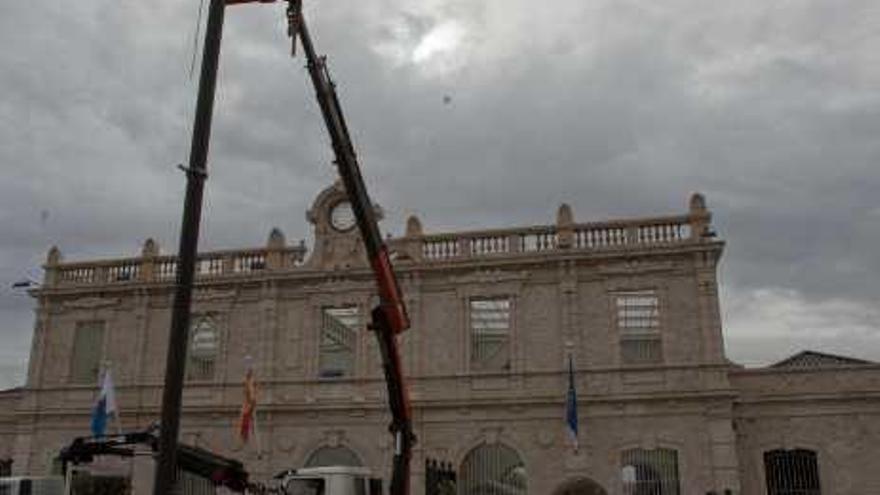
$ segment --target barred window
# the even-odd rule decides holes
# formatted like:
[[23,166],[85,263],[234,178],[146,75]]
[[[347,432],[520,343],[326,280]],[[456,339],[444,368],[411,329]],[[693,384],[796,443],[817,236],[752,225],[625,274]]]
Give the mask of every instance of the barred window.
[[525,495],[527,491],[527,472],[523,461],[515,450],[503,444],[487,444],[483,443],[469,452],[462,463],[459,473],[458,495]]
[[101,364],[104,329],[104,321],[85,321],[77,323],[75,330],[70,377],[71,383],[82,384],[97,384]]
[[650,450],[642,449],[631,449],[623,452],[621,474],[624,495],[680,495],[680,488],[677,455],[677,451],[673,449],[658,448]]
[[215,375],[216,362],[219,352],[219,334],[213,317],[209,315],[194,316],[190,326],[190,344],[187,368],[187,378],[191,380],[212,380]]
[[348,307],[325,308],[322,313],[322,325],[319,346],[319,377],[340,377],[349,376],[353,373],[356,344],[356,332],[360,324],[360,315],[357,306],[346,306]]
[[620,339],[621,363],[626,364],[645,364],[662,362],[662,342],[660,328],[659,305],[659,299],[655,291],[650,290],[619,293],[615,297],[617,323]]
[[501,298],[476,298],[469,301],[469,312],[471,336],[471,349],[470,358],[471,370],[478,371],[498,371],[510,369],[509,343],[509,337],[511,322],[511,300],[506,297]]
[[817,455],[815,451],[803,449],[786,450],[781,449],[764,452],[764,460],[767,491],[767,495],[821,495]]

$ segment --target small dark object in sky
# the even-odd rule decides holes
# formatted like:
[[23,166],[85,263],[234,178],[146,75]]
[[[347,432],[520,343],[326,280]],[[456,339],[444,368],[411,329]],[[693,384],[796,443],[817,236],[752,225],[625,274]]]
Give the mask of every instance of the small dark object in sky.
[[14,289],[29,288],[37,284],[33,281],[27,278],[16,281],[10,286]]
[[444,95],[443,98],[443,102],[444,104],[448,104],[451,103],[452,99],[453,98],[449,95]]

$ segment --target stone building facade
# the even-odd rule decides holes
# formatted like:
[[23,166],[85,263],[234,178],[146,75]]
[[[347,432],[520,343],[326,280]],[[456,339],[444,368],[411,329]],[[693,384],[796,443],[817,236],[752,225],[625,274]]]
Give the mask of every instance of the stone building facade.
[[[418,437],[414,461],[415,493],[421,493],[426,458],[451,462],[458,470],[460,494],[834,494],[880,494],[880,365],[807,352],[775,367],[747,370],[729,363],[724,354],[716,272],[724,245],[713,233],[704,198],[696,193],[685,214],[578,224],[570,207],[562,205],[551,225],[439,234],[425,233],[416,217],[408,219],[405,236],[388,240],[413,324],[401,339]],[[364,324],[375,299],[374,282],[339,184],[321,192],[306,215],[314,229],[314,247],[287,243],[281,231],[272,231],[264,248],[203,253],[199,258],[182,422],[182,440],[244,460],[256,477],[267,477],[285,468],[331,463],[362,464],[385,476],[392,455],[378,350]],[[112,368],[124,428],[142,428],[158,420],[176,260],[148,239],[139,257],[68,263],[54,247],[46,260],[44,285],[32,292],[38,303],[27,386],[0,395],[0,457],[11,457],[16,473],[45,474],[62,444],[87,432],[100,367]],[[242,381],[247,367],[254,366],[259,384],[258,441],[242,446],[233,430],[242,400]],[[580,433],[578,449],[568,440],[563,420],[570,361],[573,365]]]

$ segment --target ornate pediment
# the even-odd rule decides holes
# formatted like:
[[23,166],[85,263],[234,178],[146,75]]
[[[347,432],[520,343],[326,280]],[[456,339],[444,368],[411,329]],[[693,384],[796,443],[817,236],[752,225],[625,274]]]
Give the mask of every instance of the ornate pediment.
[[[336,181],[333,185],[323,190],[316,198],[306,215],[307,220],[312,224],[315,238],[314,249],[306,263],[307,267],[325,270],[343,270],[368,267],[366,255],[353,211],[341,181]],[[373,205],[373,212],[377,221],[382,219],[382,211],[378,205]]]

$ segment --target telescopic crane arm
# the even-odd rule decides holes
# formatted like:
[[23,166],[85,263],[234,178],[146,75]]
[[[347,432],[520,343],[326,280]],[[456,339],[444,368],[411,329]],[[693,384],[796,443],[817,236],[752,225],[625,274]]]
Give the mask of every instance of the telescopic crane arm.
[[388,399],[393,419],[390,428],[395,441],[394,460],[390,489],[392,495],[408,495],[411,450],[415,437],[412,431],[411,413],[396,335],[406,330],[410,324],[400,289],[390,261],[387,247],[382,238],[373,206],[368,195],[334,84],[327,69],[325,57],[317,55],[302,12],[301,0],[287,0],[288,35],[292,38],[291,55],[295,55],[296,39],[300,39],[307,62],[307,67],[330,138],[335,156],[335,162],[349,198],[377,284],[380,303],[372,312],[371,328],[377,335],[388,392]]
[[[341,107],[323,57],[317,56],[302,12],[302,0],[287,0],[288,35],[292,38],[291,55],[295,55],[296,39],[300,38],[307,60],[307,66],[333,147],[336,164],[349,198],[378,287],[379,305],[373,309],[371,327],[378,339],[387,387],[389,404],[393,418],[390,429],[394,436],[394,462],[390,490],[391,495],[409,495],[409,468],[412,446],[415,440],[412,430],[411,412],[396,336],[406,330],[410,325],[402,295],[390,261],[387,247],[382,239],[374,209],[367,193]],[[205,38],[205,46],[191,153],[180,245],[174,308],[171,327],[162,405],[162,427],[159,440],[159,456],[153,492],[157,495],[165,495],[173,490],[176,478],[179,424],[186,346],[185,336],[189,318],[204,180],[210,134],[217,69],[225,8],[229,5],[252,3],[273,3],[277,0],[211,0]]]

